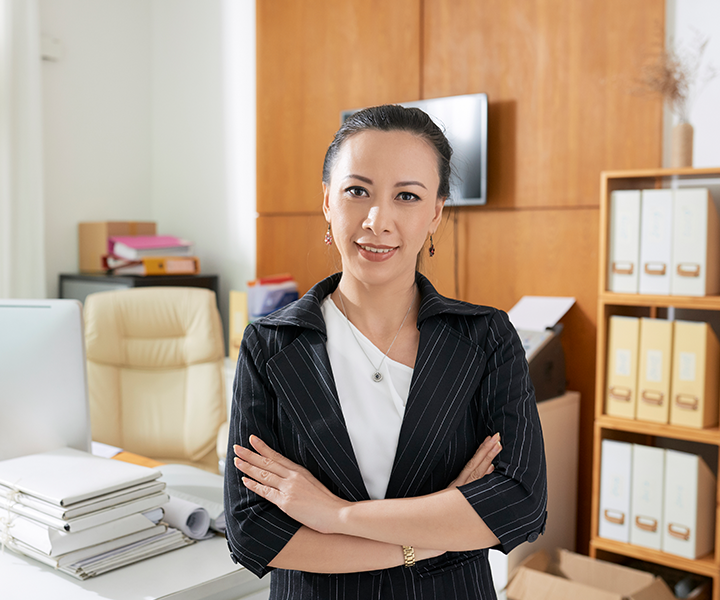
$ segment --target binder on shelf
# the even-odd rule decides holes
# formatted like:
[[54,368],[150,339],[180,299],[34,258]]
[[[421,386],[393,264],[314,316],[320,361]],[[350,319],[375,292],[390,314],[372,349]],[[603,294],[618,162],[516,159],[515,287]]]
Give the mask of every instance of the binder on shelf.
[[632,453],[632,489],[630,519],[630,543],[658,550],[662,549],[663,521],[663,510],[665,462],[665,449],[641,445],[634,445]]
[[720,346],[713,330],[707,323],[683,321],[674,321],[673,359],[671,391],[670,424],[698,428],[712,427],[718,424],[718,406],[720,354]]
[[638,371],[637,364],[640,324],[640,320],[634,317],[612,316],[609,320],[609,337],[607,363],[607,377],[605,411],[609,415],[633,419],[635,415],[637,396],[637,379]]
[[607,439],[602,441],[599,528],[599,536],[623,542],[629,542],[629,531],[632,472],[632,462],[633,448],[632,444]]
[[669,189],[642,190],[640,242],[640,256],[639,293],[644,294],[651,294],[668,295],[670,291],[670,272],[672,264],[672,229],[673,207],[673,191]]
[[707,188],[687,188],[674,190],[673,248],[672,253],[671,286],[671,294],[696,296],[717,295],[720,291],[720,223],[715,205]]
[[703,557],[713,550],[715,535],[716,484],[715,478],[707,465],[699,456],[667,449],[666,456],[665,492],[664,497],[664,523],[662,551],[692,559]]
[[641,206],[641,190],[624,190],[611,192],[609,260],[608,269],[608,291],[622,293],[637,293],[639,277],[640,222]]
[[137,260],[129,260],[106,255],[103,259],[103,266],[117,275],[183,275],[200,273],[200,262],[198,257],[190,256],[185,257],[177,256],[157,256],[143,257]]
[[650,421],[660,423],[668,423],[670,402],[673,325],[672,321],[658,319],[642,318],[640,324],[639,358],[636,413],[635,417],[640,420]]

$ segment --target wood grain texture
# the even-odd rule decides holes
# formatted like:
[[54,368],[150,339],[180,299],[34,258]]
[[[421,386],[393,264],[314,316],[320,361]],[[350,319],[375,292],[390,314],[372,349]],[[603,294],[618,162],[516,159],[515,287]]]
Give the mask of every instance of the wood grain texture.
[[595,391],[595,342],[596,338],[599,210],[595,208],[543,209],[511,210],[465,209],[459,234],[464,237],[461,244],[465,249],[464,270],[461,274],[461,297],[471,302],[491,305],[508,311],[523,295],[556,296],[571,296],[576,298],[576,303],[561,321],[564,325],[562,340],[566,361],[567,389],[579,391],[582,399],[580,415],[579,468],[579,488],[578,513],[579,551],[586,551],[589,531],[592,478],[592,428]]
[[656,167],[661,165],[662,105],[659,97],[638,94],[636,80],[641,67],[662,38],[665,4],[662,0],[639,0],[629,3],[622,0],[539,0],[510,3],[502,0],[424,0],[423,98],[485,91],[489,97],[489,134],[488,203],[494,207],[566,206],[597,205],[598,174],[605,169]]
[[320,209],[322,164],[325,152],[340,124],[341,110],[380,104],[416,100],[420,92],[420,0],[316,0],[310,3],[293,0],[264,0],[257,3],[257,208],[260,214],[288,212],[315,212]]

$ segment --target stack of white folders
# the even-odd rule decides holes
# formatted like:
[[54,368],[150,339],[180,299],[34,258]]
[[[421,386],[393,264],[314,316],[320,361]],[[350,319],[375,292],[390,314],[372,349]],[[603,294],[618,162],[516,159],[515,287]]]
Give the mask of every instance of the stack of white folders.
[[194,542],[180,532],[162,523],[164,505],[168,501],[164,482],[156,481],[161,474],[158,470],[98,457],[76,450],[65,448],[49,452],[0,461],[0,540],[8,547],[80,579],[85,579]]

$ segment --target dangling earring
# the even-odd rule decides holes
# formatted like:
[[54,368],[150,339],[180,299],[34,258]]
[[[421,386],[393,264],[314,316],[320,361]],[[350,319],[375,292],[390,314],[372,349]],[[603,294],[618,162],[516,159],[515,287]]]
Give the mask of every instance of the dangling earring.
[[329,223],[328,224],[327,230],[325,234],[324,239],[325,244],[329,246],[332,245],[333,241],[333,237],[331,231],[331,227]]
[[430,234],[430,238],[429,255],[431,257],[433,257],[435,253],[435,246],[434,246],[432,234]]

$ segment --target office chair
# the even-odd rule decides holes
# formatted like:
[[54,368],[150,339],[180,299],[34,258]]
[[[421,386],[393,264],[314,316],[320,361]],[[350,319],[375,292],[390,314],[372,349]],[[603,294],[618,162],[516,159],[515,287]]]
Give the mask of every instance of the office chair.
[[92,439],[167,463],[189,464],[217,473],[218,459],[216,448],[218,432],[227,417],[224,375],[224,348],[222,328],[214,293],[206,289],[173,287],[147,287],[97,293],[86,296],[84,312]]

